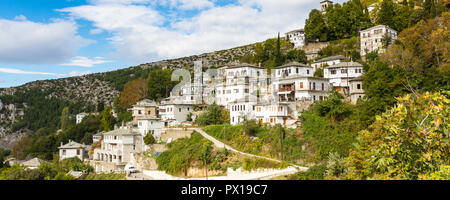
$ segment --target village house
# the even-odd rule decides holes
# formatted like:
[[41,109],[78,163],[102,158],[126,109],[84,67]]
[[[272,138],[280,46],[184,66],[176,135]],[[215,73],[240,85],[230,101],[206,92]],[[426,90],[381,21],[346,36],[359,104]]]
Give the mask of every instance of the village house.
[[138,131],[134,131],[130,123],[127,127],[123,126],[112,131],[104,133],[103,138],[100,149],[95,149],[93,155],[93,162],[89,162],[94,168],[96,173],[103,172],[123,172],[126,164],[129,162],[131,157],[136,153],[142,153],[144,148],[143,137]]
[[159,106],[159,111],[161,118],[162,121],[165,122],[165,126],[176,126],[181,124],[182,122],[187,121],[187,118],[188,114],[194,112],[194,107],[196,106],[189,104],[172,104],[168,104]]
[[334,2],[327,0],[320,2],[320,9],[322,14],[325,14],[326,13],[326,9],[334,4],[332,3]]
[[311,66],[314,67],[315,70],[319,68],[323,68],[327,66],[330,66],[338,64],[342,61],[346,59],[347,58],[341,55],[337,55],[339,56],[334,56],[323,58],[311,63]]
[[84,113],[80,113],[76,115],[76,124],[77,124],[81,123],[84,118],[90,114],[86,113],[82,112]]
[[83,161],[85,159],[89,158],[88,151],[90,150],[90,146],[88,145],[80,144],[75,142],[71,140],[68,141],[70,142],[64,145],[61,141],[61,145],[62,146],[58,147],[59,151],[59,160],[61,161],[65,159],[77,157],[81,160]]
[[356,104],[358,100],[359,99],[364,97],[365,96],[365,92],[362,87],[362,84],[363,80],[361,76],[354,78],[350,80],[349,81],[350,86],[349,90],[350,88],[349,94],[350,92],[350,99],[353,104]]
[[215,93],[214,91],[216,101],[215,102],[219,105],[229,108],[229,103],[239,100],[251,95],[256,96],[259,94],[263,94],[267,92],[267,83],[266,70],[263,68],[248,64],[239,64],[225,69],[225,72],[222,77],[216,77],[219,79],[219,83],[215,87]]
[[383,38],[387,36],[391,37],[391,43],[397,39],[397,31],[385,25],[379,25],[360,31],[360,52],[361,56],[365,56],[366,54],[376,50],[378,50],[380,54],[386,50],[383,47]]
[[155,101],[149,100],[150,99],[145,99],[138,102],[130,109],[129,109],[132,113],[133,121],[133,125],[137,125],[138,121],[138,119],[144,119],[152,117],[154,118],[158,118],[159,116],[158,110],[158,106]]
[[92,140],[93,138],[93,142],[99,142],[101,139],[104,132],[100,132],[96,134],[95,134],[91,137],[93,137]]
[[293,76],[303,76],[310,77],[314,76],[314,72],[315,72],[314,68],[310,66],[296,62],[292,62],[278,67],[275,69],[275,79],[277,78],[279,79],[288,77]]
[[286,37],[290,42],[290,43],[294,44],[294,48],[297,48],[305,46],[306,42],[306,38],[304,29],[297,29],[299,30],[294,30],[287,33],[286,32]]
[[313,67],[298,63],[294,62],[275,68],[275,77],[272,81],[271,88],[272,93],[278,101],[283,102],[305,101],[309,101],[324,100],[328,94],[329,88],[329,80],[324,78],[314,77],[313,75],[315,70]]
[[289,118],[289,107],[287,103],[261,103],[256,105],[255,106],[255,117],[258,122],[262,124],[267,123],[271,125],[281,124],[282,125],[286,125]]
[[245,121],[246,120],[251,120],[256,119],[255,113],[256,109],[255,105],[258,103],[255,101],[251,101],[247,98],[244,98],[231,103],[230,104],[229,108],[230,116],[230,124],[232,125],[236,125],[241,123]]
[[32,159],[31,159],[27,161],[26,161],[19,164],[23,165],[29,169],[38,169],[41,164],[43,163],[47,163],[47,162],[38,158],[34,158]]
[[140,134],[144,137],[148,134],[152,134],[155,139],[158,140],[161,136],[162,130],[164,129],[165,125],[165,123],[158,118],[148,118],[144,119],[139,119],[138,122],[138,130]]
[[360,63],[354,62],[342,62],[340,63],[335,65],[329,66],[324,68],[324,77],[330,80],[330,84],[338,91],[348,95],[349,89],[348,91],[349,85],[349,80],[361,76],[363,73],[363,67]]
[[277,80],[273,82],[274,94],[279,102],[285,102],[308,101],[312,101],[314,102],[318,100],[321,101],[327,98],[330,87],[329,79],[317,77],[295,76],[297,77],[290,77]]

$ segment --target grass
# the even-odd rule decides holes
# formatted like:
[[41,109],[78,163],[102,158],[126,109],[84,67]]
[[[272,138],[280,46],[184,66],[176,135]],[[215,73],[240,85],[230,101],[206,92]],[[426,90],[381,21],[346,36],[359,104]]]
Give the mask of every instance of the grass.
[[[223,142],[240,151],[248,153],[272,158],[276,159],[280,159],[281,155],[280,130],[279,128],[263,127],[258,127],[256,131],[255,137],[244,134],[244,127],[241,125],[234,126],[228,125],[211,125],[203,128],[204,131],[215,138]],[[286,132],[283,142],[283,152],[285,161],[296,163],[307,156],[306,152],[302,151],[303,139],[297,134],[297,130],[293,129],[288,129]],[[224,132],[224,126],[225,128],[225,135]]]

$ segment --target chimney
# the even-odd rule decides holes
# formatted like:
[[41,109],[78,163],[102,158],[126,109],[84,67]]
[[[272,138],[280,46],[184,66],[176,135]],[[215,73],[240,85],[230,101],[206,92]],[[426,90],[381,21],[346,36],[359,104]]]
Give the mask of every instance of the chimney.
[[63,146],[63,142],[61,140],[61,146]]

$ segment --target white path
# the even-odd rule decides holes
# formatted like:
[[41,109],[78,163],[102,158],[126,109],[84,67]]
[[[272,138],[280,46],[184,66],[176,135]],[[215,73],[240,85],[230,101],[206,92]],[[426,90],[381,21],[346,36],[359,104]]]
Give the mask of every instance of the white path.
[[[264,159],[276,162],[282,162],[282,161],[275,159],[262,156],[260,156],[239,151],[235,149],[228,145],[227,145],[211,136],[204,131],[200,128],[187,128],[187,130],[190,130],[195,131],[199,133],[204,137],[209,140],[218,148],[224,148],[224,147],[228,150],[244,155],[252,157]],[[289,163],[289,165],[294,166],[292,167],[298,168],[299,171],[304,171],[308,170],[308,168]],[[180,128],[174,128],[170,130],[184,130],[186,129]]]

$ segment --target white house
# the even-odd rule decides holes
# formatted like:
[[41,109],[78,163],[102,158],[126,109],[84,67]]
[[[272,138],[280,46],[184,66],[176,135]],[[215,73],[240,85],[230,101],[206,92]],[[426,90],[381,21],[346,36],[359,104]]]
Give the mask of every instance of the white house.
[[158,111],[158,106],[155,101],[147,99],[145,99],[138,102],[130,109],[129,109],[132,113],[133,120],[133,124],[136,125],[138,119],[143,119],[151,117],[156,118],[157,118],[159,114]]
[[293,76],[276,80],[275,79],[272,85],[273,87],[273,94],[275,95],[279,102],[309,101],[320,101],[325,100],[329,93],[330,87],[329,79],[317,77]]
[[248,101],[248,99],[241,99],[241,100],[234,102],[231,103],[229,107],[230,115],[230,124],[232,125],[236,125],[246,120],[251,120],[256,119],[255,113],[256,109],[255,105],[257,104],[256,101]]
[[164,121],[166,126],[174,126],[179,125],[183,122],[188,120],[187,119],[188,114],[194,112],[194,107],[196,106],[189,104],[165,104],[167,105],[163,105],[159,106],[159,111],[161,118],[162,121]]
[[299,30],[294,30],[287,33],[286,32],[286,37],[290,42],[290,43],[294,44],[294,48],[302,47],[306,45],[306,38],[304,29],[297,29]]
[[257,121],[261,123],[261,124],[266,123],[273,125],[279,124],[284,125],[286,125],[287,121],[289,118],[289,108],[287,103],[273,103],[269,104],[259,104],[255,105],[255,116]]
[[161,133],[164,128],[165,123],[160,119],[156,118],[149,118],[145,119],[139,119],[138,122],[138,129],[140,134],[144,137],[148,134],[152,134],[154,137],[154,138],[158,140],[160,138],[161,134]]
[[38,158],[34,158],[32,159],[31,159],[27,161],[26,161],[19,164],[23,165],[29,169],[38,169],[41,164],[43,163],[47,163],[47,162]]
[[336,65],[330,66],[324,68],[324,77],[330,79],[330,84],[334,87],[335,87],[337,91],[344,91],[348,92],[349,82],[352,79],[361,76],[363,73],[363,67],[360,63],[354,62],[342,62]]
[[82,112],[84,113],[80,113],[76,115],[76,124],[77,124],[81,123],[84,118],[85,117],[89,115],[90,114],[86,113]]
[[387,35],[391,37],[391,43],[397,39],[398,33],[393,29],[385,25],[379,25],[360,31],[360,52],[361,56],[365,56],[366,54],[371,52],[375,50],[379,50],[379,53],[384,52],[385,50],[382,43],[382,39]]
[[321,2],[320,3],[320,7],[322,14],[325,14],[326,13],[326,9],[332,5],[333,3],[332,1],[326,0]]
[[77,143],[73,141],[69,140],[69,143],[65,144],[64,146],[62,142],[60,147],[58,147],[59,151],[59,157],[60,161],[65,159],[77,157],[81,160],[83,161],[84,159],[89,157],[88,154],[88,152],[90,148],[90,146],[82,144]]
[[326,66],[330,66],[338,64],[345,59],[347,58],[341,55],[337,55],[339,56],[334,56],[323,58],[311,63],[311,66],[315,68],[313,69],[324,68]]
[[89,163],[95,168],[95,172],[123,172],[126,164],[130,162],[130,158],[136,153],[142,153],[144,146],[143,139],[142,135],[138,132],[133,130],[131,126],[125,127],[123,126],[119,128],[109,132],[103,133],[103,138],[100,149],[95,149],[93,155],[93,162]]
[[100,132],[96,134],[95,134],[91,137],[93,137],[93,142],[99,142],[104,132]]
[[221,82],[215,85],[215,93],[214,91],[216,101],[215,102],[219,105],[224,106],[228,108],[230,103],[244,98],[250,96],[256,96],[267,92],[267,76],[266,78],[267,71],[263,68],[255,66],[248,64],[241,64],[225,68],[224,75],[216,78]]
[[349,89],[350,99],[353,104],[356,104],[358,100],[359,99],[364,97],[365,96],[365,92],[362,87],[362,84],[363,80],[361,76],[359,77],[354,78],[350,80],[349,81],[350,85]]
[[313,77],[315,71],[313,67],[303,64],[296,62],[292,62],[278,67],[275,69],[275,79],[278,78],[284,78],[292,76],[298,76]]

